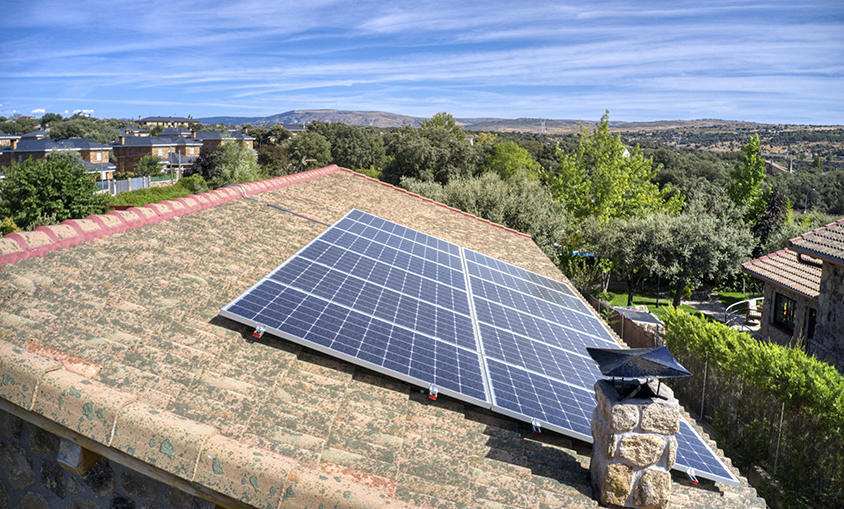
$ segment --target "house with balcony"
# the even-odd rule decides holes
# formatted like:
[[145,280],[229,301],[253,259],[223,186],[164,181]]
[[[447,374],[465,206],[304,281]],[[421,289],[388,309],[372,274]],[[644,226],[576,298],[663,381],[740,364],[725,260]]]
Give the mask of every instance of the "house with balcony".
[[745,263],[742,267],[744,272],[765,283],[760,333],[774,343],[785,345],[798,345],[811,355],[834,366],[844,374],[844,219],[835,222],[790,240],[788,248]]
[[116,160],[117,171],[121,173],[126,172],[134,172],[137,165],[143,156],[155,156],[161,158],[164,168],[183,168],[189,166],[199,157],[202,146],[202,142],[191,138],[175,137],[163,137],[151,136],[147,137],[121,136],[118,143],[111,147]]

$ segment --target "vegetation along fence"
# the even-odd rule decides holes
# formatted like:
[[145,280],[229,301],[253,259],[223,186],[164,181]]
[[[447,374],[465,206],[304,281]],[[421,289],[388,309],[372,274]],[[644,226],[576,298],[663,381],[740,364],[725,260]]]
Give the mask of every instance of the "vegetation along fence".
[[601,315],[620,338],[631,348],[647,348],[660,345],[659,338],[653,333],[646,330],[631,320],[614,310],[612,307],[588,294],[585,294],[586,299],[592,306]]
[[670,382],[679,400],[711,423],[715,439],[737,466],[747,473],[756,466],[766,469],[779,487],[761,485],[756,488],[769,500],[778,499],[780,490],[784,506],[791,508],[844,508],[844,377],[832,367],[806,355],[802,350],[758,341],[721,323],[709,321],[671,308],[665,318],[666,330],[663,338],[674,355],[694,375]]

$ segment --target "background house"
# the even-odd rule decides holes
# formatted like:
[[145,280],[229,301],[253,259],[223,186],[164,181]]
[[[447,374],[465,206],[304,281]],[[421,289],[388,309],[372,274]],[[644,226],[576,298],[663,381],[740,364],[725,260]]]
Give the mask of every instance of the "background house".
[[844,374],[844,219],[790,240],[789,248],[743,264],[742,269],[751,276],[765,283],[761,334],[778,344],[794,344],[801,343],[808,353],[834,366]]
[[158,126],[167,127],[177,127],[181,125],[188,125],[191,121],[191,119],[183,117],[158,117],[154,116],[154,117],[139,118],[137,122],[139,126],[146,127],[154,127]]
[[63,152],[74,152],[81,157],[90,173],[99,173],[102,179],[108,179],[117,167],[109,161],[109,147],[85,138],[74,138],[58,141],[43,138],[31,137],[18,140],[12,140],[10,145],[0,150],[0,166],[10,166],[13,162],[19,164],[31,158],[36,160],[45,159],[51,154],[55,154]]
[[145,137],[121,136],[118,143],[111,147],[117,162],[117,172],[134,172],[137,164],[143,156],[155,156],[161,158],[164,166],[173,165],[180,167],[189,166],[200,154],[202,146],[201,141],[182,137],[163,137],[151,136]]

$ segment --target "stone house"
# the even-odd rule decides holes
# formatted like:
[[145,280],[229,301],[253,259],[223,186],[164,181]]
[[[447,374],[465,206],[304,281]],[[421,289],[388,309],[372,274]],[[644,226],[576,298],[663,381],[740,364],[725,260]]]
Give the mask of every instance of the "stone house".
[[54,141],[50,139],[32,137],[12,140],[10,145],[0,150],[0,166],[10,166],[13,162],[19,164],[31,158],[36,160],[45,159],[51,154],[66,152],[74,152],[80,155],[88,169],[89,173],[100,173],[100,178],[108,179],[116,168],[109,160],[109,147],[85,138],[75,138],[58,141]]
[[161,137],[149,136],[145,137],[127,136],[121,136],[118,143],[111,147],[117,163],[116,167],[118,172],[134,172],[137,164],[143,156],[155,156],[161,158],[164,168],[175,167],[186,167],[193,163],[200,154],[202,146],[201,141],[180,137]]
[[746,263],[742,267],[744,272],[765,283],[764,296],[760,333],[773,342],[784,345],[802,345],[806,352],[834,366],[844,374],[844,218],[796,238],[790,240],[788,248]]
[[[299,508],[409,509],[413,507],[506,509],[597,508],[589,483],[590,444],[549,432],[535,435],[530,424],[446,396],[434,401],[407,383],[270,335],[256,340],[251,329],[220,316],[220,309],[355,208],[563,282],[567,280],[529,237],[339,167],[334,166],[85,218],[0,238],[0,487],[0,506],[69,507]],[[669,507],[764,508],[765,504],[688,415],[683,414],[741,482],[737,488],[703,480],[697,486],[675,474]]]

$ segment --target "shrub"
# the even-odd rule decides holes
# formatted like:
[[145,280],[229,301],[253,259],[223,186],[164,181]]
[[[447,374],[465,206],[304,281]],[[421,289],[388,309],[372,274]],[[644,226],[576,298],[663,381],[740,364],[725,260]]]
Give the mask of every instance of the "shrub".
[[84,218],[89,215],[104,213],[107,209],[108,196],[96,194],[99,190],[95,182],[86,172],[85,166],[63,154],[44,160],[28,160],[22,164],[14,164],[5,172],[6,177],[0,184],[0,190],[5,208],[16,225],[24,229],[30,229],[33,224],[42,224],[45,218],[55,217],[55,223],[70,219]]
[[21,231],[21,230],[10,217],[4,217],[0,222],[0,237],[7,235],[7,234]]
[[788,507],[842,507],[844,492],[841,482],[844,478],[844,378],[833,367],[805,354],[802,350],[758,341],[719,322],[712,322],[670,308],[665,319],[667,345],[681,363],[696,376],[672,381],[676,394],[682,400],[694,402],[697,410],[703,391],[703,373],[707,372],[704,414],[711,416],[716,439],[740,467],[747,469],[759,465],[766,467],[778,482]]
[[199,174],[189,177],[183,177],[175,185],[136,190],[118,194],[110,198],[109,203],[110,206],[131,206],[140,207],[147,204],[165,200],[170,200],[201,192],[208,191],[208,186]]

